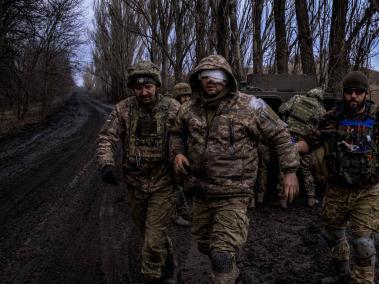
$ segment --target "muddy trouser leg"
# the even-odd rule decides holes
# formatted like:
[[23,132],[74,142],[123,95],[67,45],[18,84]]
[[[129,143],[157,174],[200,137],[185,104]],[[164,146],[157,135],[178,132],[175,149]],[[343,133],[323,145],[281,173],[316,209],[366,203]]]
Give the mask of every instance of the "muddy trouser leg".
[[262,166],[259,166],[257,175],[257,179],[255,189],[255,194],[257,201],[257,203],[263,203],[263,201],[265,193],[267,186],[267,168],[266,166],[262,164]]
[[193,195],[192,208],[192,234],[193,238],[197,241],[198,250],[202,253],[209,256],[210,250],[210,235],[212,228],[212,224],[211,213],[208,202],[204,199]]
[[[173,187],[169,186],[152,193],[144,194],[145,198],[139,198],[135,193],[134,200],[128,200],[131,204],[130,208],[133,218],[137,220],[137,226],[144,227],[141,231],[144,232],[144,242],[142,250],[142,262],[141,269],[144,277],[152,279],[157,279],[163,276],[163,269],[165,268],[167,255],[172,251],[172,243],[168,236],[168,230],[173,220],[176,199]],[[144,226],[142,226],[143,218],[145,222]]]
[[358,192],[356,198],[354,206],[352,209],[352,214],[351,223],[353,239],[353,260],[352,279],[352,283],[374,283],[375,269],[375,261],[376,255],[374,233],[378,231],[379,223],[379,183],[369,189]]
[[235,282],[239,274],[239,270],[237,266],[236,261],[239,251],[246,242],[248,230],[249,222],[247,215],[247,207],[249,202],[249,198],[226,198],[228,199],[213,201],[211,207],[212,207],[213,219],[212,217],[213,224],[210,241],[210,256],[212,267],[212,281],[216,284],[230,284]]
[[334,264],[336,269],[336,273],[339,274],[349,273],[349,264],[350,252],[349,245],[346,238],[345,231],[349,214],[350,204],[348,201],[350,197],[350,193],[349,190],[336,188],[333,187],[328,189],[325,195],[325,199],[322,212],[322,217],[324,224],[322,235],[329,247]]
[[255,194],[257,203],[263,203],[264,196],[267,188],[267,176],[268,170],[267,168],[270,160],[270,156],[268,148],[260,144],[258,148],[259,159],[258,164],[258,170],[256,183],[255,188]]
[[176,186],[176,196],[177,200],[176,209],[176,214],[183,217],[188,220],[190,220],[191,215],[190,211],[190,205],[184,192],[182,187],[178,186]]
[[307,198],[316,196],[316,186],[314,178],[310,169],[310,155],[306,154],[308,155],[304,155],[301,157],[300,170],[304,180],[304,187]]

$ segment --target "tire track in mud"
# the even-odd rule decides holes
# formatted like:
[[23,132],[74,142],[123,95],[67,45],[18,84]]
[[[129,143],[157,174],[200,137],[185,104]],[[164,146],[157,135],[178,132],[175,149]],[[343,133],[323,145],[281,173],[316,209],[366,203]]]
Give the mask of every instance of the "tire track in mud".
[[[0,271],[2,276],[8,275],[7,281],[23,282],[27,279],[50,279],[47,267],[53,263],[52,258],[62,255],[67,255],[69,250],[65,249],[59,254],[59,250],[67,246],[76,235],[75,231],[85,228],[85,232],[92,232],[94,237],[98,235],[94,230],[99,217],[98,211],[100,207],[102,188],[97,187],[102,182],[97,177],[97,172],[94,161],[95,137],[104,120],[106,111],[101,112],[89,109],[91,115],[81,129],[81,133],[54,146],[50,150],[39,157],[39,161],[33,164],[26,170],[24,175],[10,179],[0,182],[10,188],[6,201],[1,203],[1,235],[0,239],[1,245]],[[97,216],[92,222],[92,230],[84,225],[88,222],[87,218],[92,215]],[[82,239],[77,246],[80,247],[86,244],[86,239]],[[84,217],[78,225],[79,215]],[[51,271],[58,271],[55,266]],[[83,276],[82,273],[78,273],[77,277]],[[96,260],[95,253],[91,258]],[[82,254],[88,255],[89,250]],[[95,210],[91,215],[91,209]],[[97,269],[101,271],[99,264]],[[4,191],[2,186],[2,196]]]

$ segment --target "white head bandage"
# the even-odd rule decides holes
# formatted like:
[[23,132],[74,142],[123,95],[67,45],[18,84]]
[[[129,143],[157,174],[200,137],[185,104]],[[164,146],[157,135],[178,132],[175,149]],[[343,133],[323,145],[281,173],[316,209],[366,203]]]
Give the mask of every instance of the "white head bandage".
[[199,80],[206,77],[210,77],[215,81],[219,83],[227,83],[228,79],[228,75],[227,74],[224,70],[220,69],[213,69],[211,70],[204,70],[200,72],[198,76]]

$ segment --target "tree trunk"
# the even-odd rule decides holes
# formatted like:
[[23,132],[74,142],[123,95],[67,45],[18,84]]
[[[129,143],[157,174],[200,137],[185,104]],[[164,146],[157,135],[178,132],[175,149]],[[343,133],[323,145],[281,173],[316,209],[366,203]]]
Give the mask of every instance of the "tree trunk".
[[261,25],[264,0],[253,0],[253,55],[253,73],[263,73],[263,56],[262,48]]
[[298,38],[300,50],[301,61],[303,73],[306,74],[316,75],[316,71],[313,53],[312,35],[311,34],[309,24],[309,18],[306,3],[306,1],[302,0],[295,0],[296,15],[298,30]]
[[229,0],[230,21],[231,31],[231,44],[233,57],[231,58],[232,60],[232,66],[235,77],[236,75],[237,81],[241,81],[243,78],[242,60],[241,57],[240,36],[238,28],[237,15],[237,1],[235,0]]
[[281,74],[283,73],[288,74],[288,46],[286,38],[286,34],[285,11],[285,6],[286,0],[274,0],[274,13],[275,23],[276,57],[276,61],[277,73]]
[[197,0],[195,4],[195,24],[196,36],[195,34],[196,40],[195,46],[196,58],[196,64],[198,64],[201,59],[207,56],[206,49],[206,33],[207,19],[207,15],[206,10],[207,12],[206,2],[203,0]]
[[156,0],[151,0],[150,3],[151,24],[152,35],[151,46],[150,55],[150,59],[151,61],[159,66],[161,62],[160,54],[159,50],[159,46],[157,37],[158,33],[158,18],[157,5]]
[[228,0],[222,0],[216,1],[211,1],[212,5],[212,14],[214,18],[215,25],[216,39],[216,47],[217,53],[229,60],[229,40],[230,34],[228,22],[229,16],[229,9]]
[[[173,1],[175,17],[175,33],[176,37],[174,45],[175,45],[175,61],[174,70],[175,82],[177,83],[182,81],[182,75],[183,77],[182,70],[182,58],[184,51],[184,26],[182,22],[183,20],[183,7],[180,7],[180,3],[183,1],[176,0],[174,1]],[[182,2],[181,4],[184,5]]]
[[339,88],[341,80],[346,72],[346,64],[345,60],[346,56],[345,44],[344,41],[345,35],[346,17],[348,6],[348,0],[333,0],[332,17],[330,33],[329,46],[329,55],[328,78],[328,88],[327,88],[329,92],[337,92]]

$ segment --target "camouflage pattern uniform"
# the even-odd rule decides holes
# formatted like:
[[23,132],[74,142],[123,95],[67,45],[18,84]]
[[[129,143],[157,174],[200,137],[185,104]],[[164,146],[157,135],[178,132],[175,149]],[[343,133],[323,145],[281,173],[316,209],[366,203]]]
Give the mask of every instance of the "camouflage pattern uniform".
[[[247,215],[247,208],[256,179],[258,166],[258,142],[262,141],[269,146],[274,147],[279,158],[280,165],[285,173],[295,173],[299,164],[299,159],[297,151],[290,141],[290,135],[285,125],[269,107],[264,101],[253,96],[238,92],[236,82],[229,65],[223,57],[218,55],[212,55],[201,60],[198,66],[191,72],[190,81],[193,92],[190,101],[181,106],[173,128],[170,145],[172,157],[182,154],[188,157],[190,165],[189,175],[185,182],[185,188],[193,193],[192,232],[194,237],[197,241],[199,250],[210,257],[212,265],[212,278],[214,283],[234,283],[238,274],[238,269],[236,265],[236,257],[239,250],[246,241],[249,222]],[[198,74],[201,70],[222,69],[228,74],[229,82],[225,87],[223,97],[215,107],[214,116],[209,118],[207,108],[212,106],[205,105]]]
[[[313,128],[317,128],[318,122],[325,113],[326,111],[322,104],[323,96],[323,92],[321,88],[316,88],[311,90],[304,95],[296,95],[286,102],[281,105],[279,112],[283,115],[284,119],[287,123],[294,142],[305,139],[305,138]],[[309,202],[316,198],[316,184],[311,169],[311,153],[302,155],[301,156],[300,167],[298,172],[302,178],[304,185],[305,194]]]
[[190,85],[187,83],[181,82],[176,84],[173,89],[173,98],[177,99],[177,100],[182,96],[190,96],[192,92]]
[[[324,198],[322,216],[325,226],[323,236],[330,248],[337,275],[350,277],[350,248],[345,233],[346,228],[349,224],[352,232],[353,264],[351,275],[351,283],[374,283],[375,267],[375,245],[374,234],[378,232],[379,224],[379,166],[378,161],[379,155],[378,151],[379,141],[379,117],[378,108],[370,102],[366,101],[363,111],[356,113],[349,112],[344,102],[338,103],[336,107],[326,114],[320,125],[321,136],[318,141],[323,141],[325,149],[325,158],[328,170],[328,188]],[[368,89],[367,79],[361,72],[355,71],[348,74],[344,80],[344,86],[361,86],[352,83],[365,82],[364,87]],[[310,139],[309,144],[313,146],[315,142]]]
[[261,143],[259,143],[258,148],[258,154],[259,158],[258,167],[257,180],[255,186],[255,192],[256,202],[259,203],[263,203],[264,196],[267,189],[268,167],[268,165],[270,161],[270,151],[268,147]]
[[[175,224],[182,226],[189,226],[192,224],[188,221],[191,217],[191,211],[190,206],[188,201],[191,199],[189,195],[183,191],[183,187],[179,185],[181,183],[177,181],[176,188],[177,200],[176,209],[176,213]],[[181,103],[180,98],[184,96],[190,97],[192,92],[190,85],[188,83],[180,82],[175,85],[172,92],[173,94],[173,98],[177,100]]]
[[[144,242],[142,250],[142,273],[145,277],[154,279],[162,276],[167,257],[172,257],[172,249],[171,242],[168,236],[168,229],[173,220],[176,199],[171,172],[168,161],[168,134],[180,106],[177,101],[171,98],[157,94],[156,101],[151,111],[139,105],[135,95],[118,103],[108,118],[99,135],[97,142],[97,162],[100,169],[110,165],[115,166],[115,157],[118,143],[121,142],[123,153],[123,173],[128,192],[128,203],[131,215],[137,226],[144,236]],[[135,68],[130,71],[130,75],[156,77],[158,87],[160,83],[159,69],[150,71],[151,62],[142,62],[137,64]],[[134,78],[129,78],[128,85],[132,84]]]

